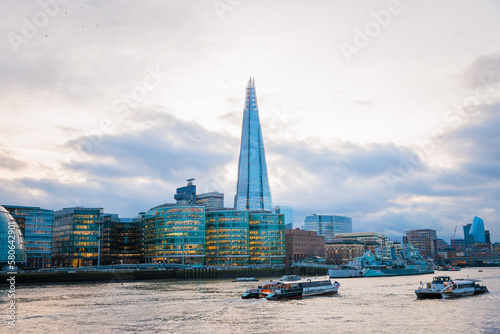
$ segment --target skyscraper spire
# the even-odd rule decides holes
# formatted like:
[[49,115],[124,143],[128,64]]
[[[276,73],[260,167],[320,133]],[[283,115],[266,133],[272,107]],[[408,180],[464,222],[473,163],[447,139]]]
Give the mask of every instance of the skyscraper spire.
[[238,210],[248,210],[252,211],[263,210],[267,210],[272,211],[272,204],[267,172],[267,166],[265,156],[264,146],[259,117],[254,79],[250,77],[246,90],[245,110],[244,110],[238,172],[238,179],[235,200],[235,208]]

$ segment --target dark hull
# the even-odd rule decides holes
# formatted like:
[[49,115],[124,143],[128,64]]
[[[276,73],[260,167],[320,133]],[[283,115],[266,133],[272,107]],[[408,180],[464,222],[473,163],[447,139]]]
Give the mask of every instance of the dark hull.
[[302,291],[298,292],[295,292],[287,293],[276,295],[271,295],[265,299],[272,300],[297,299],[302,298],[304,298],[312,296],[331,295],[336,294],[339,292],[337,291],[333,291],[323,292],[315,294],[311,294],[303,295]]
[[418,299],[442,299],[443,297],[441,293],[440,292],[424,291],[415,291],[416,294]]

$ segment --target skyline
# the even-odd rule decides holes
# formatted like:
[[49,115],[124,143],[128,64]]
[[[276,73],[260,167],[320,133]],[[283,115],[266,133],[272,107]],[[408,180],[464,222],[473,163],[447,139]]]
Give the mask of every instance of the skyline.
[[293,1],[190,2],[186,3],[144,1],[139,8],[119,2],[57,1],[6,4],[0,12],[0,46],[2,118],[9,122],[0,135],[0,203],[56,209],[79,205],[101,208],[127,218],[164,202],[172,202],[175,189],[191,176],[197,179],[199,193],[215,190],[225,193],[225,206],[232,206],[236,183],[245,84],[249,76],[255,77],[259,92],[259,112],[266,149],[269,180],[274,206],[293,206],[295,227],[310,213],[347,215],[353,219],[353,231],[376,231],[400,238],[403,229],[432,228],[448,243],[456,224],[470,224],[475,216],[482,218],[494,241],[500,241],[500,224],[498,208],[500,171],[499,136],[500,66],[499,3],[484,0],[480,5],[463,2],[400,2],[382,1],[350,4],[317,0],[314,5]]

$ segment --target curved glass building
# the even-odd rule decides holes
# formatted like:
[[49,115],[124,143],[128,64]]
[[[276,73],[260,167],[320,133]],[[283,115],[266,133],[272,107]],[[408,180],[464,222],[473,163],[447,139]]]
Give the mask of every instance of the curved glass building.
[[172,263],[188,265],[203,265],[205,254],[205,207],[188,205],[164,204],[151,209],[145,213],[145,228],[144,232],[145,254],[146,263]]
[[478,243],[485,243],[485,231],[483,219],[480,218],[476,216],[475,215],[472,225],[471,229],[469,233],[472,237],[473,242]]
[[[7,210],[2,206],[0,206],[0,268],[7,267],[6,270],[16,270],[15,266],[19,266],[26,261],[26,249],[24,239],[19,226],[17,223]],[[9,266],[13,264],[13,268]]]
[[244,266],[248,264],[249,256],[249,211],[224,210],[218,211],[210,211],[206,212],[206,264],[211,265],[234,266]]

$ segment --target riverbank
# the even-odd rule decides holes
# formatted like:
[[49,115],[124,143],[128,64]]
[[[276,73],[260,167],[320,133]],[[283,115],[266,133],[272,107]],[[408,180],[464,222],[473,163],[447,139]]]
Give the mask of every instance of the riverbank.
[[[142,281],[160,279],[175,279],[179,280],[196,279],[233,279],[237,277],[280,277],[283,275],[301,275],[305,276],[312,275],[328,275],[327,269],[315,268],[281,267],[279,268],[252,268],[230,269],[169,269],[161,268],[162,270],[157,269],[139,270],[106,270],[100,271],[96,270],[92,271],[76,270],[49,272],[20,272],[15,274],[16,285],[44,284],[65,283],[100,282],[111,282]],[[7,280],[13,275],[5,274],[0,274],[0,286],[8,286],[9,282]]]

